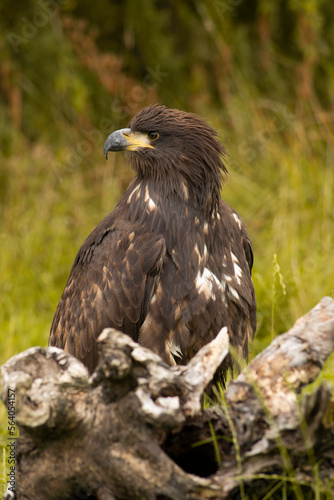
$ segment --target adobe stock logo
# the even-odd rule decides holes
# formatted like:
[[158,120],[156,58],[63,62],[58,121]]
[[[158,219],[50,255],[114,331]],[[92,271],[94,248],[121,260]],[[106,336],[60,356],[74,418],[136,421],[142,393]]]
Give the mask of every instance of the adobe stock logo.
[[21,28],[20,33],[8,32],[6,36],[15,53],[18,53],[21,45],[29,42],[38,32],[42,28],[55,16],[59,13],[59,7],[69,1],[67,0],[40,0],[38,3],[39,8],[34,13],[30,19],[24,16],[21,19]]

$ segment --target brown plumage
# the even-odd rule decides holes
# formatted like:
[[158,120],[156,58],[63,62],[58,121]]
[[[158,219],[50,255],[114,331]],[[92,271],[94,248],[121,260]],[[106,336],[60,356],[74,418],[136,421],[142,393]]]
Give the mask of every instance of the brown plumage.
[[[227,172],[222,160],[225,151],[214,130],[204,121],[196,115],[160,106],[149,106],[136,115],[127,128],[112,133],[105,142],[105,156],[110,151],[126,150],[129,162],[136,174],[117,206],[94,230],[83,244],[76,258],[52,323],[49,344],[60,347],[80,359],[92,372],[97,362],[97,349],[96,340],[104,327],[114,327],[130,335],[135,341],[159,354],[169,364],[186,363],[200,347],[214,338],[223,326],[228,325],[231,344],[247,357],[249,339],[253,337],[256,325],[256,303],[251,274],[253,255],[249,236],[239,215],[219,198],[223,175]],[[224,375],[229,362],[220,367],[219,375]]]

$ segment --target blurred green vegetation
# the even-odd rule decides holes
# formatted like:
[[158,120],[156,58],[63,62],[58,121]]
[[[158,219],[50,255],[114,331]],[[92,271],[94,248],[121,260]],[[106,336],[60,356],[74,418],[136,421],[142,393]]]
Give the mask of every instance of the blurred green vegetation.
[[[14,354],[34,345],[47,345],[50,324],[78,248],[92,229],[117,203],[132,175],[121,155],[111,155],[106,164],[102,151],[105,138],[114,129],[125,125],[137,111],[150,103],[158,102],[198,113],[207,118],[220,132],[229,154],[229,177],[221,196],[241,214],[251,235],[255,254],[254,279],[258,303],[258,331],[251,348],[251,358],[271,342],[272,337],[286,330],[325,295],[333,295],[334,279],[333,252],[334,220],[334,99],[334,3],[330,0],[227,0],[145,1],[32,0],[16,2],[16,9],[9,0],[3,0],[0,9],[0,274],[0,365]],[[321,378],[334,383],[334,361],[331,357]],[[0,420],[5,423],[5,409],[0,407]]]

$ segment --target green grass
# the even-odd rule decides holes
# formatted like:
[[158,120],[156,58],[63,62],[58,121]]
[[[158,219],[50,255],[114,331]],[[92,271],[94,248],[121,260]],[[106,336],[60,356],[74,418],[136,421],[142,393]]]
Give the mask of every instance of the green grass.
[[[325,119],[321,122],[309,116],[297,118],[290,112],[274,103],[264,108],[262,102],[254,100],[247,109],[241,101],[231,99],[230,106],[224,113],[235,118],[232,129],[228,127],[218,112],[211,111],[209,118],[221,131],[229,151],[230,175],[221,196],[242,215],[250,234],[254,248],[255,261],[253,274],[258,304],[258,332],[249,352],[251,358],[267,346],[275,335],[287,330],[295,320],[310,309],[325,295],[333,295],[334,279],[333,252],[334,222],[334,136]],[[101,143],[73,169],[66,164],[65,152],[70,142],[64,134],[64,141],[57,149],[43,143],[27,144],[22,137],[14,137],[8,142],[19,146],[1,156],[0,201],[0,274],[2,281],[0,292],[0,365],[13,355],[35,345],[47,345],[51,321],[77,251],[84,239],[100,220],[116,205],[132,174],[124,165],[123,155],[110,155],[109,162],[104,161]],[[333,384],[334,360],[332,356],[319,378]],[[6,418],[5,408],[0,405],[1,428],[5,428]],[[72,145],[81,138],[79,130],[73,134]],[[0,432],[0,445],[5,437]]]
[[332,265],[334,225],[334,200],[333,137],[327,129],[326,123],[322,129],[316,122],[312,127],[305,118],[293,119],[281,131],[270,134],[265,142],[259,135],[260,144],[249,151],[251,162],[247,161],[247,155],[240,154],[240,144],[247,142],[252,144],[257,130],[270,130],[270,115],[268,125],[263,124],[263,116],[253,113],[253,128],[251,134],[242,133],[237,137],[231,153],[238,166],[238,171],[232,171],[224,198],[241,213],[250,232],[254,247],[255,262],[254,267],[254,279],[258,304],[258,333],[252,349],[257,352],[263,348],[262,342],[269,342],[272,336],[289,328],[296,319],[310,309],[325,295],[333,295],[334,279],[334,270]]

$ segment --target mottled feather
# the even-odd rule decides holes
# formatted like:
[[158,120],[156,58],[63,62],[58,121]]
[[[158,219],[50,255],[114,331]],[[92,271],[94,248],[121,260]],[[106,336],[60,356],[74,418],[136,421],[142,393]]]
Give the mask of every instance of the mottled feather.
[[[213,129],[196,115],[159,106],[150,106],[135,116],[129,126],[132,132],[145,133],[156,130],[160,137],[149,147],[142,147],[127,153],[136,175],[117,206],[92,232],[79,250],[52,323],[49,343],[63,348],[83,361],[92,372],[97,362],[96,339],[104,327],[115,327],[126,333],[142,345],[151,349],[171,364],[188,362],[201,346],[213,339],[224,325],[228,326],[231,343],[246,357],[248,352],[248,342],[253,337],[256,326],[256,302],[251,275],[253,256],[250,239],[240,216],[219,198],[223,176],[227,172],[223,162],[224,149]],[[228,359],[216,374],[222,378],[232,360]]]

